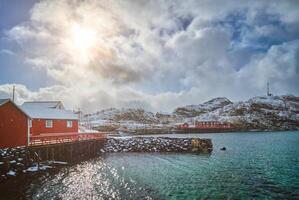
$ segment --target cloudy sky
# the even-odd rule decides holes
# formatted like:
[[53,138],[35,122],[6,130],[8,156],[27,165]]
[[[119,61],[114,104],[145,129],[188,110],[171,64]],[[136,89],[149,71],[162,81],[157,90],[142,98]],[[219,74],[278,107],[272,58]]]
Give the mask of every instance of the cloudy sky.
[[257,95],[265,95],[267,82],[271,83],[271,89],[274,94],[290,94],[299,95],[299,0],[293,0],[224,0],[193,0],[178,1],[122,0],[117,1],[107,0],[0,0],[0,98],[10,97],[13,83],[17,87],[17,103],[29,100],[61,100],[70,108],[80,108],[88,112],[110,107],[141,107],[155,111],[170,111],[180,105],[197,104],[215,97],[225,96],[234,101],[244,100]]

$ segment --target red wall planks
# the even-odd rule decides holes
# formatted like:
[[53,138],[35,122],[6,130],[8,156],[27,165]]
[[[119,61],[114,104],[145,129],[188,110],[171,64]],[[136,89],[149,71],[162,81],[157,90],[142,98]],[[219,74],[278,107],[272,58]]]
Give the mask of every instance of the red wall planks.
[[[56,119],[52,119],[53,123],[53,127],[51,128],[46,128],[46,119],[33,119],[32,122],[31,134],[33,135],[37,135],[45,133],[63,133],[78,132],[78,121],[76,120],[68,120]],[[67,121],[72,121],[72,127],[67,127]]]
[[11,102],[8,102],[0,106],[0,148],[11,147],[21,146],[25,146],[27,145],[28,135],[28,117],[21,111]]

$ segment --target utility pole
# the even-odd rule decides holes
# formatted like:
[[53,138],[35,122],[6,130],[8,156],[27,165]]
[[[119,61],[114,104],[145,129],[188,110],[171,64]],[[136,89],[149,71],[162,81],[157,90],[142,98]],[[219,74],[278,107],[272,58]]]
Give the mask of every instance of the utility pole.
[[82,120],[81,119],[81,112],[80,107],[78,113],[79,120],[79,124],[81,124]]
[[269,82],[267,82],[267,96],[272,96],[271,92],[270,94],[270,89]]
[[12,101],[15,102],[15,85],[13,85],[13,94]]

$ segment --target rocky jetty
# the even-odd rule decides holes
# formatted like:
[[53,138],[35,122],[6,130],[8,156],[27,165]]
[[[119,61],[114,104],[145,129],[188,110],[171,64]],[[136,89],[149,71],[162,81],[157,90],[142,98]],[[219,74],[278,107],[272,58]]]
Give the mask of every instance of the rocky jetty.
[[109,152],[191,152],[204,153],[208,153],[212,152],[212,143],[210,139],[188,138],[179,138],[157,137],[130,137],[128,138],[109,138],[105,146],[101,150],[102,153]]

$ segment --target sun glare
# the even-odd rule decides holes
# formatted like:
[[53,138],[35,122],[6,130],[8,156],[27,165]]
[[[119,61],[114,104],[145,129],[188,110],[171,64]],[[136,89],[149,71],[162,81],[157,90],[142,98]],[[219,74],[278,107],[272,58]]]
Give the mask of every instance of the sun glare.
[[75,48],[80,49],[84,51],[86,51],[90,49],[94,44],[96,39],[96,35],[95,32],[89,29],[82,27],[78,25],[74,25],[72,29],[72,37],[73,43]]
[[96,31],[91,28],[84,26],[77,24],[77,23],[70,27],[69,34],[65,41],[65,47],[72,57],[75,62],[84,63],[88,63],[92,57],[95,46],[96,48],[97,38]]

